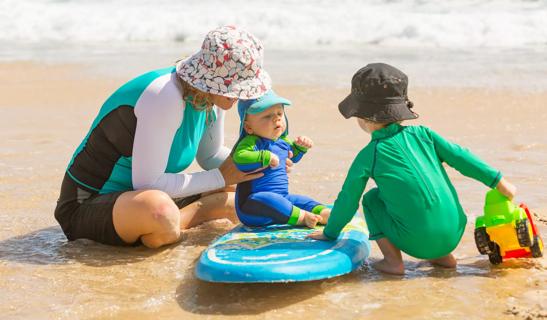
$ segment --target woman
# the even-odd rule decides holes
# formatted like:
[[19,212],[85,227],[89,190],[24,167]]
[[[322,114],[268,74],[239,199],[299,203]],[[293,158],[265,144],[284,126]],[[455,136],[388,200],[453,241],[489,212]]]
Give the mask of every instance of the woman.
[[[223,146],[224,113],[240,98],[247,99],[259,97],[272,87],[270,78],[262,68],[263,46],[254,36],[243,30],[226,25],[208,33],[199,51],[187,60],[180,61],[173,67],[152,71],[130,81],[113,93],[103,105],[89,132],[74,154],[66,171],[55,213],[55,217],[69,240],[84,238],[112,245],[132,245],[140,242],[151,249],[178,241],[182,230],[212,219],[227,218],[236,221],[233,193],[229,186],[259,177],[260,173],[245,174],[237,170],[228,156],[230,150]],[[192,173],[182,173],[195,159],[205,171]]]

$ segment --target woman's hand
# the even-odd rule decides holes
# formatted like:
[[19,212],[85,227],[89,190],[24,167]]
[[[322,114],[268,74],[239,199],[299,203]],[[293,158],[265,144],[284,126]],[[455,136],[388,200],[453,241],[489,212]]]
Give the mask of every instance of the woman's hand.
[[291,151],[289,151],[289,155],[287,159],[286,160],[286,170],[287,174],[288,172],[289,174],[292,169],[293,164],[294,165],[293,161],[291,159],[293,156],[293,152]]
[[502,178],[499,182],[496,188],[499,192],[505,196],[510,200],[512,200],[516,193],[517,188],[511,183],[509,181],[502,177]]
[[313,141],[309,138],[305,136],[299,136],[295,138],[294,142],[296,145],[307,149],[312,148],[313,144]]
[[257,172],[264,168],[260,168],[254,171],[246,173],[239,170],[235,165],[231,157],[229,157],[220,165],[219,169],[225,181],[225,185],[228,186],[255,179],[263,176],[263,173]]

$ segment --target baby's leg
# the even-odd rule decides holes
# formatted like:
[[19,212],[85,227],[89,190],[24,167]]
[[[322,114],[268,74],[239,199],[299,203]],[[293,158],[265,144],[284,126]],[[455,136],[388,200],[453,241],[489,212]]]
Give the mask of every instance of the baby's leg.
[[381,238],[376,241],[385,259],[374,263],[372,266],[379,271],[391,274],[402,275],[404,274],[404,266],[402,258],[401,251],[396,247],[386,238]]
[[292,194],[288,194],[286,197],[293,205],[301,209],[313,214],[317,216],[318,223],[322,224],[326,224],[330,215],[331,210],[324,205],[307,196],[301,195]]
[[451,254],[448,255],[440,258],[428,260],[430,263],[446,268],[455,268],[457,264],[457,262],[453,255]]
[[270,192],[259,192],[249,195],[245,201],[241,201],[241,205],[237,210],[238,216],[244,224],[254,226],[262,226],[272,224],[280,224],[303,225],[313,228],[317,222],[317,218],[312,214],[301,210],[284,197],[276,193]]

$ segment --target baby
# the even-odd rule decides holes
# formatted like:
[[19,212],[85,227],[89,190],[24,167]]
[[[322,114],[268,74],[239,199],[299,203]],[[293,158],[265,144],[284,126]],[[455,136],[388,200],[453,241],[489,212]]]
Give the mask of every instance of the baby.
[[331,209],[307,196],[290,194],[288,188],[288,178],[285,164],[288,158],[294,162],[298,162],[313,144],[309,137],[301,136],[292,141],[288,138],[287,121],[283,107],[292,105],[290,101],[277,95],[271,90],[258,99],[240,100],[238,110],[241,120],[240,137],[233,153],[233,160],[240,171],[248,172],[262,170],[264,175],[257,179],[238,184],[236,190],[236,211],[239,218],[242,223],[249,226],[263,226],[275,224],[304,225],[312,229],[318,223],[325,224]]

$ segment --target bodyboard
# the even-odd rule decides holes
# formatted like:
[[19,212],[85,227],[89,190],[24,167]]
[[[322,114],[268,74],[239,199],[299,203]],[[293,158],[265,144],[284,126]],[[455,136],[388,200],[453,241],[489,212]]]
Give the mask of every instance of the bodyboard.
[[231,231],[212,242],[202,254],[196,266],[195,273],[199,279],[210,282],[237,283],[260,283],[310,281],[331,278],[351,272],[360,266],[368,256],[370,252],[370,247],[366,225],[362,217],[356,215],[348,225],[344,228],[336,241],[318,241],[305,237],[315,230],[324,228],[320,225],[314,229],[284,225],[274,225],[258,228],[252,228],[241,225],[237,226]]

